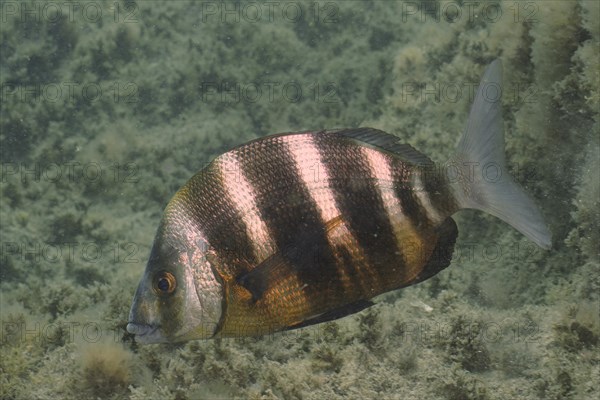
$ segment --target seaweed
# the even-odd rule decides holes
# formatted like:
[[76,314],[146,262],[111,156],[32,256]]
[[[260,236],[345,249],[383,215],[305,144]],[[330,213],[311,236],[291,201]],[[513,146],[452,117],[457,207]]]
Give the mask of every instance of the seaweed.
[[131,353],[127,352],[118,344],[92,344],[84,348],[81,360],[81,380],[76,387],[87,396],[94,398],[101,398],[108,399],[121,397],[126,393],[128,388],[133,382],[133,363]]
[[491,364],[490,356],[482,335],[483,324],[478,321],[471,321],[461,315],[457,315],[451,322],[450,329],[447,336],[442,336],[441,341],[447,350],[447,359],[452,362],[457,362],[461,367],[470,372],[481,372],[489,369]]
[[438,388],[437,391],[449,400],[486,400],[490,398],[486,386],[483,382],[467,372],[459,370],[453,370],[450,375],[442,379],[442,382],[438,384]]
[[377,307],[370,307],[359,314],[359,328],[358,335],[359,341],[365,345],[369,350],[376,351],[381,351],[383,347],[382,338],[382,326],[379,317],[379,311]]
[[330,346],[326,344],[322,344],[314,349],[311,353],[313,358],[311,365],[314,371],[328,371],[338,373],[341,369],[343,365],[343,360],[335,349]]

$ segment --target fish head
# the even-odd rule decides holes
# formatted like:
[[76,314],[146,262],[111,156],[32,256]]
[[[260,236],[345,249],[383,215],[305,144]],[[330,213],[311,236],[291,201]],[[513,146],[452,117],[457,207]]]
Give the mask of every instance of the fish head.
[[221,318],[222,296],[221,283],[215,276],[205,254],[206,246],[201,239],[190,237],[183,244],[180,237],[172,237],[161,233],[162,229],[157,235],[144,273],[135,294],[129,316],[127,331],[135,336],[137,342],[146,343],[179,342],[194,339],[204,339],[212,337]]

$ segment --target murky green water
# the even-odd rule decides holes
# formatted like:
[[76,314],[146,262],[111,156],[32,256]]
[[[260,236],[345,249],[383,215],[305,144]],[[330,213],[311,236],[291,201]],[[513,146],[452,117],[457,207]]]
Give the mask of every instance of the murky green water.
[[[3,2],[0,9],[1,155],[0,397],[4,399],[232,399],[492,399],[523,398],[530,399],[595,398],[599,392],[599,218],[598,75],[599,6],[593,1],[465,2],[353,1],[285,2],[109,2]],[[382,296],[375,307],[335,322],[266,337],[200,341],[174,345],[138,345],[125,330],[130,304],[165,203],[190,176],[228,148],[270,133],[327,128],[370,126],[395,134],[436,161],[445,161],[452,153],[465,124],[474,93],[485,66],[498,57],[504,64],[503,98],[507,162],[512,173],[538,203],[554,236],[552,250],[541,250],[504,223],[477,211],[463,211],[455,216],[460,231],[452,266],[424,283]]]

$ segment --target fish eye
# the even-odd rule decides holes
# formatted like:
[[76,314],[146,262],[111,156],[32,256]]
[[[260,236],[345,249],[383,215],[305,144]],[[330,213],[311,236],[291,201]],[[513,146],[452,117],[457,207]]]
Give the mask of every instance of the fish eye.
[[155,276],[153,282],[153,288],[156,293],[160,295],[167,295],[173,293],[176,287],[176,280],[175,276],[171,273],[166,271],[159,271]]

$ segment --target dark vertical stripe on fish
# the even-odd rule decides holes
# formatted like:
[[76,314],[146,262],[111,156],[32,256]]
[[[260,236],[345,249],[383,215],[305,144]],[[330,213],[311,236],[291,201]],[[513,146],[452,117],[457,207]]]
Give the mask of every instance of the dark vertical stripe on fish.
[[377,180],[359,148],[337,138],[328,141],[324,135],[318,140],[320,146],[326,150],[328,156],[324,162],[331,175],[331,185],[339,208],[342,213],[350,231],[357,240],[365,255],[368,265],[364,267],[373,269],[376,284],[381,285],[386,276],[383,270],[393,265],[401,267],[403,263],[392,226],[386,212],[380,192],[376,186]]
[[[224,186],[218,159],[216,159],[211,166],[201,172],[204,176],[190,180],[189,193],[186,197],[186,201],[195,220],[203,229],[207,241],[215,252],[222,265],[227,265],[233,273],[237,273],[248,270],[250,266],[256,263],[253,252],[253,247],[251,241],[247,234],[247,228],[242,217],[236,210]],[[203,199],[201,204],[196,203],[199,199]],[[213,184],[206,182],[212,180]]]
[[397,160],[394,163],[395,165],[393,169],[394,173],[394,190],[401,203],[404,214],[411,222],[414,227],[418,231],[430,226],[431,222],[426,211],[421,205],[416,195],[416,192],[426,190],[423,186],[419,187],[415,187],[413,178],[415,173],[420,173],[415,166],[411,166],[404,162]]
[[[298,173],[296,164],[288,146],[301,145],[302,137],[298,135],[272,137],[268,143],[250,144],[245,150],[245,157],[240,157],[243,174],[255,189],[257,205],[264,220],[281,255],[295,271],[300,281],[304,282],[310,292],[328,282],[334,282],[338,280],[336,269],[331,267],[334,263],[334,258],[328,242],[325,227],[321,220],[319,211],[306,184]],[[260,153],[256,147],[260,145]]]

